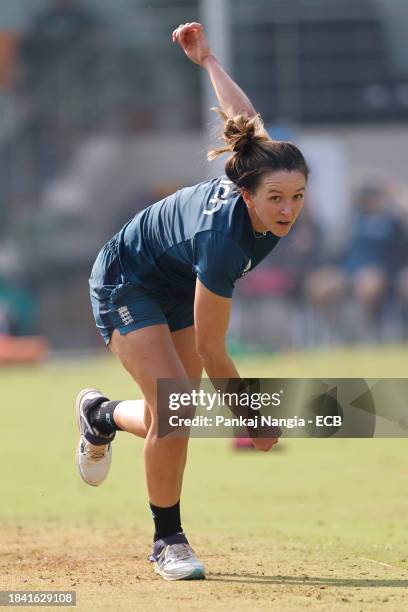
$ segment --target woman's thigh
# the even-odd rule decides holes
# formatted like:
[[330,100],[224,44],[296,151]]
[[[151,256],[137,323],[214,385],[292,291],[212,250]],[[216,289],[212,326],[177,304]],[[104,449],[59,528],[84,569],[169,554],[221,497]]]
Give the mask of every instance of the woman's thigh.
[[[182,334],[178,331],[175,342],[167,325],[161,324],[147,327],[122,335],[116,329],[112,334],[109,347],[118,358],[139,386],[141,390],[154,422],[157,422],[157,380],[161,378],[181,379],[180,392],[189,392],[192,388],[187,378],[199,376],[197,363],[187,349],[188,345],[192,346],[192,340],[190,334]],[[187,371],[183,364],[183,358],[187,365],[188,354],[192,360],[193,367],[189,366]]]
[[190,379],[200,379],[201,377],[203,368],[201,359],[198,354],[196,348],[196,343],[195,330],[194,325],[183,329],[176,331],[171,334],[177,352],[187,374]]

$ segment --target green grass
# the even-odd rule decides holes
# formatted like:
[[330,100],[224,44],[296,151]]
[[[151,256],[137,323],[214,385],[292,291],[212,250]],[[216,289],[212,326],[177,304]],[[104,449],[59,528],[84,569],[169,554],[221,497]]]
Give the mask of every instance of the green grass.
[[[354,552],[407,568],[406,536],[408,525],[408,504],[406,492],[406,467],[407,441],[403,439],[335,440],[289,440],[281,442],[281,449],[268,453],[232,453],[228,441],[193,439],[191,443],[182,504],[184,525],[189,533],[206,531],[211,534],[258,542],[265,538],[279,538],[280,544],[295,542],[307,551],[349,554]],[[74,454],[78,436],[74,416],[73,402],[78,390],[85,386],[99,386],[114,399],[138,397],[139,391],[129,377],[111,357],[100,359],[54,362],[33,368],[3,369],[0,373],[2,396],[0,462],[2,488],[1,492],[0,519],[4,524],[26,525],[60,523],[129,526],[150,534],[152,525],[147,508],[142,459],[142,441],[121,432],[115,442],[112,470],[106,483],[101,488],[91,488],[82,483],[77,473]],[[406,377],[408,347],[389,347],[287,354],[279,356],[258,355],[238,362],[240,374],[247,376],[272,377],[347,377]]]

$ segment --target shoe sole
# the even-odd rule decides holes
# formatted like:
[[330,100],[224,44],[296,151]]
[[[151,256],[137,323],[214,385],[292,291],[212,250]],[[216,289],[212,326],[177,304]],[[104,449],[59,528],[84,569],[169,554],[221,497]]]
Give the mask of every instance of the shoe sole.
[[155,572],[160,575],[163,579],[168,581],[183,580],[202,580],[206,578],[205,574],[204,569],[195,568],[191,573],[184,576],[175,576],[171,574],[168,574],[159,569],[155,563]]
[[87,484],[91,486],[96,487],[103,483],[93,483],[86,480],[81,470],[79,459],[80,456],[81,438],[83,435],[81,430],[80,421],[80,408],[82,399],[86,394],[90,392],[94,392],[101,393],[99,389],[93,388],[87,388],[80,391],[76,399],[75,405],[76,407],[76,412],[77,424],[80,435],[79,443],[78,443],[76,455],[77,461],[78,470],[83,481]]

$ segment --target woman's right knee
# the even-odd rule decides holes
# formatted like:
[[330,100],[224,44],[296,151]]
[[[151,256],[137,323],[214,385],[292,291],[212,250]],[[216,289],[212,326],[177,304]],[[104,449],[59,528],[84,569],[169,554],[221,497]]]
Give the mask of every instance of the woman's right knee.
[[[190,436],[190,428],[183,424],[178,425],[171,423],[170,418],[174,416],[175,412],[170,413],[167,406],[157,406],[157,401],[151,400],[150,402],[145,399],[145,419],[148,419],[146,428],[147,434],[150,440],[161,439],[166,439],[170,444],[176,448],[184,448]],[[194,406],[184,406],[182,410],[182,418],[193,418],[195,410]]]
[[174,437],[171,435],[162,435],[156,428],[151,428],[146,439],[146,444],[145,448],[150,448],[151,452],[154,448],[158,449],[160,454],[163,452],[168,453],[172,459],[179,459],[184,461],[189,440],[188,435]]
[[152,426],[153,421],[152,414],[150,407],[145,398],[144,403],[144,411],[143,420],[145,429],[147,433],[149,432]]

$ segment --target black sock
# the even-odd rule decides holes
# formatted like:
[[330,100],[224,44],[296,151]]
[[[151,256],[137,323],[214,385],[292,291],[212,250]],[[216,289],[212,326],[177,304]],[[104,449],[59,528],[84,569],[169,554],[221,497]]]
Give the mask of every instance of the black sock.
[[114,422],[113,413],[116,407],[121,401],[105,401],[90,411],[89,420],[90,424],[101,434],[107,436],[111,435],[112,433],[122,429]]
[[150,503],[150,507],[153,517],[155,526],[154,541],[167,536],[182,532],[180,513],[180,500],[174,506],[168,507],[158,507]]

